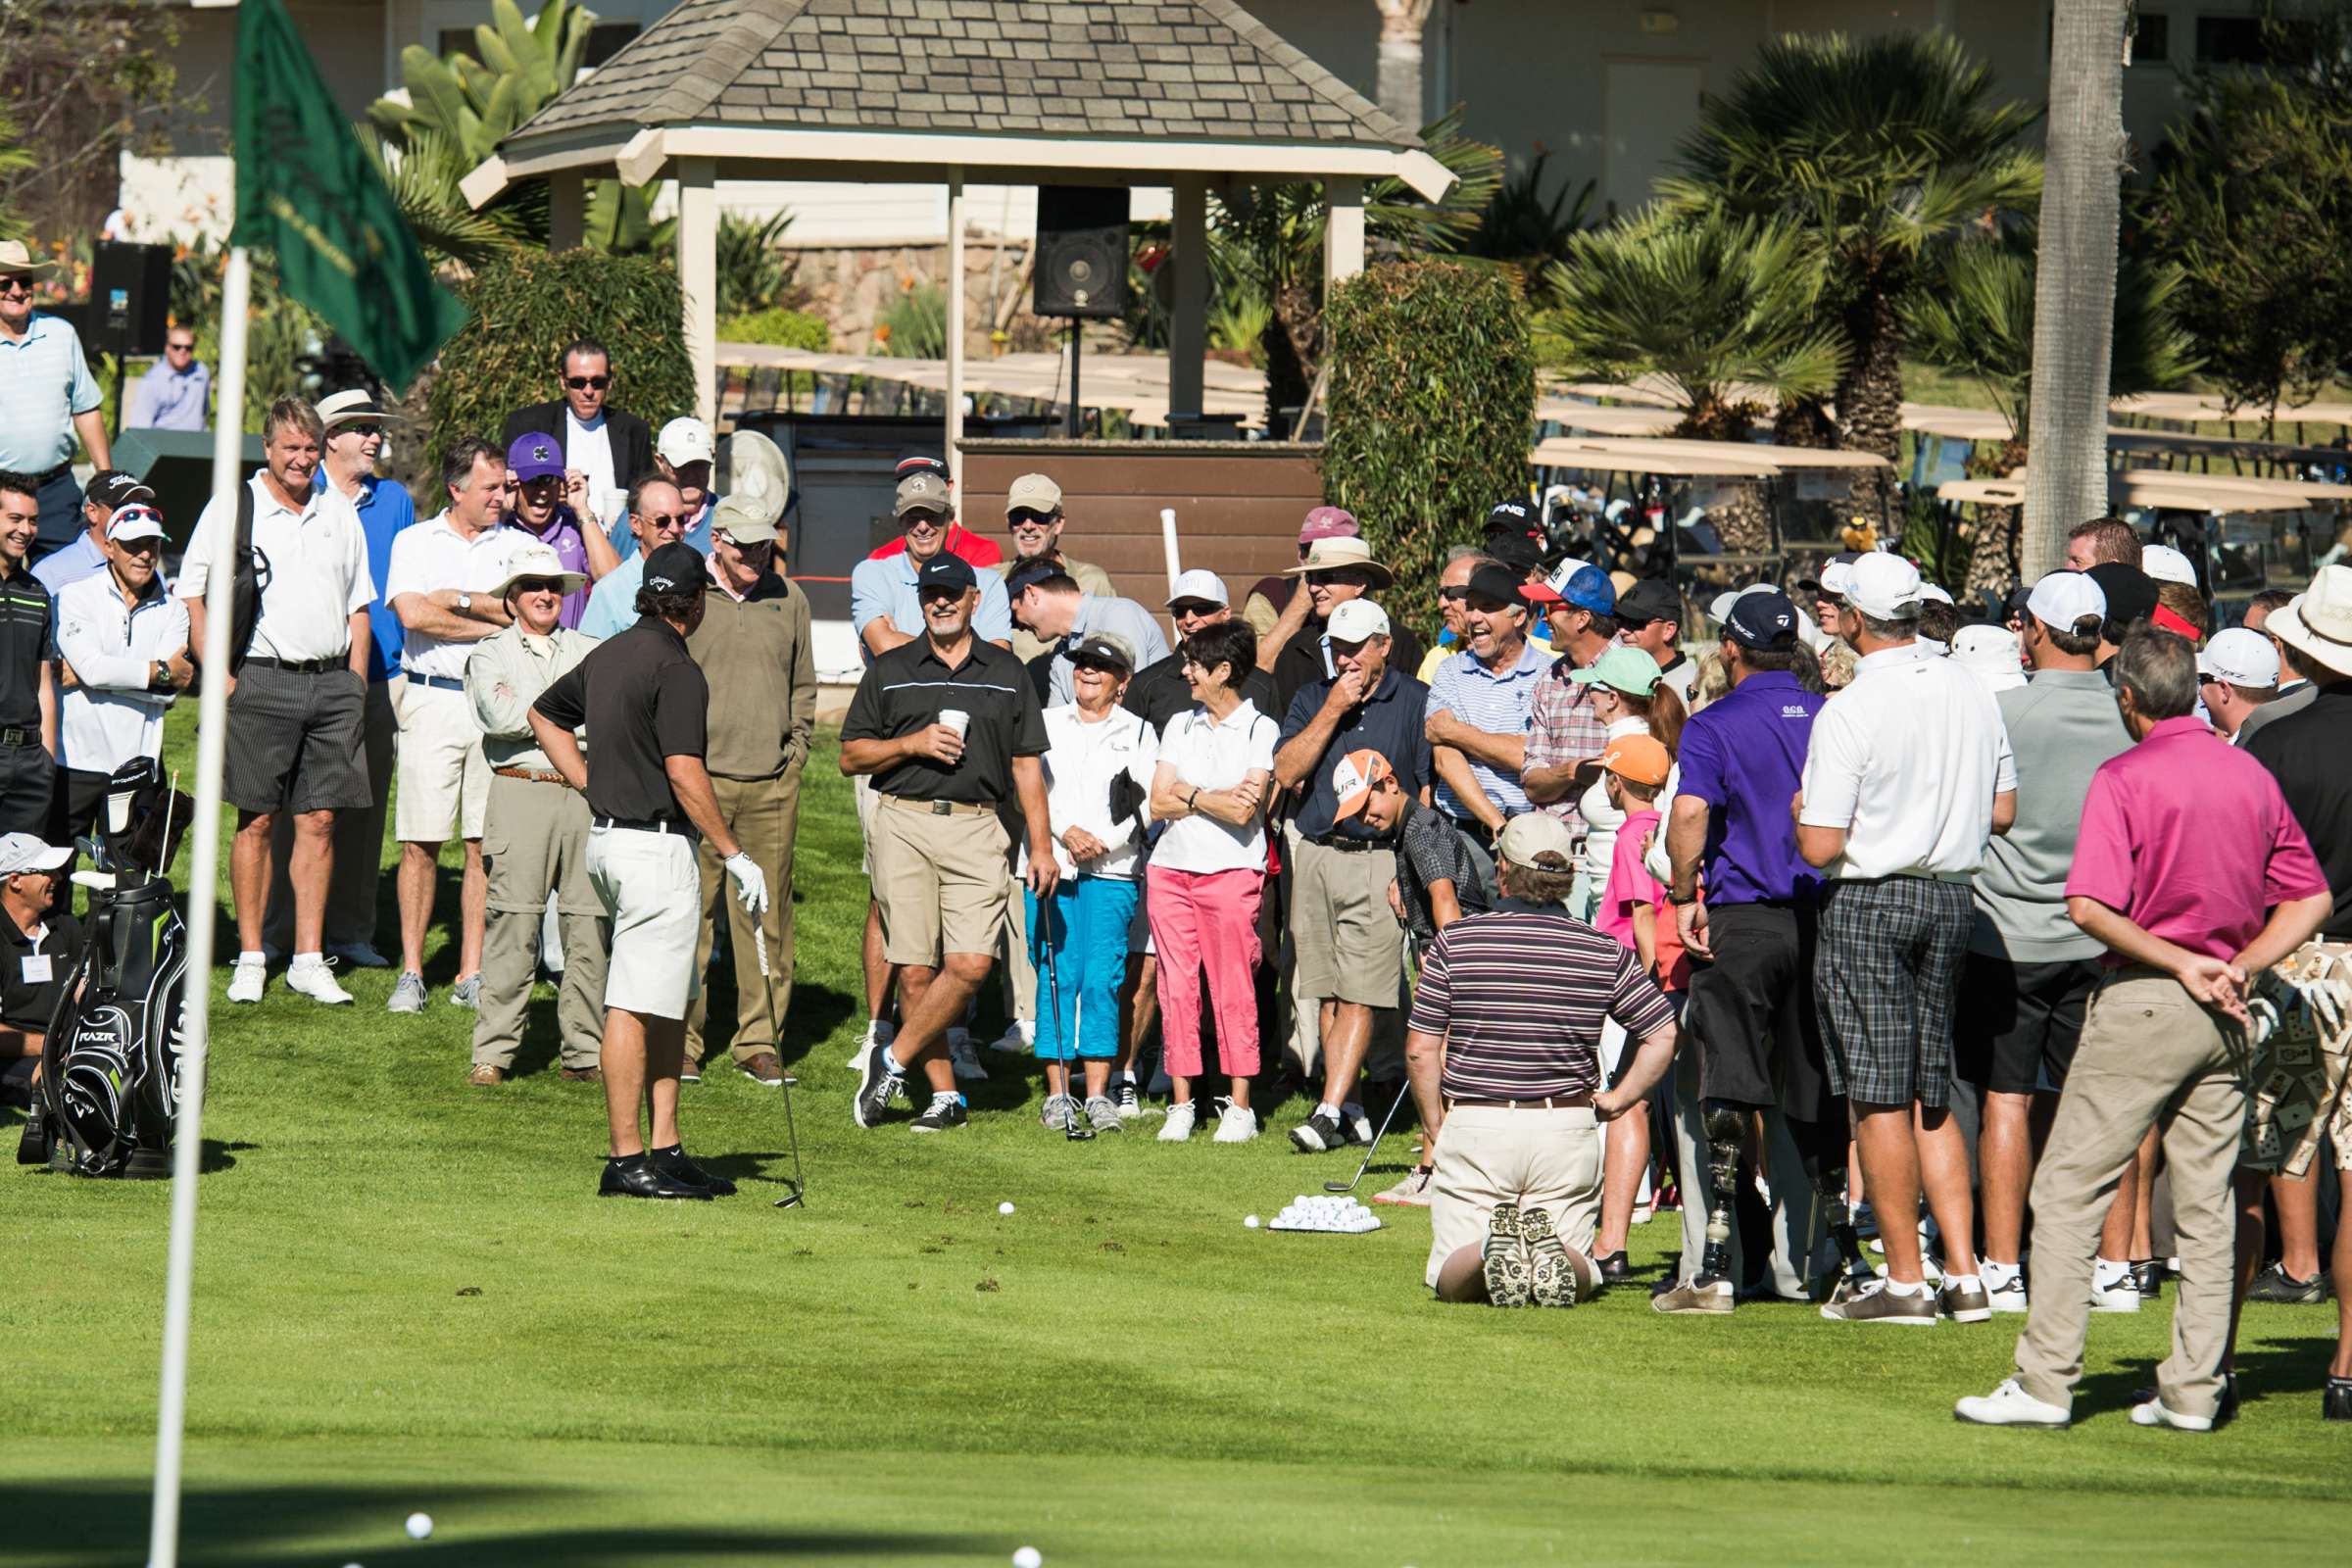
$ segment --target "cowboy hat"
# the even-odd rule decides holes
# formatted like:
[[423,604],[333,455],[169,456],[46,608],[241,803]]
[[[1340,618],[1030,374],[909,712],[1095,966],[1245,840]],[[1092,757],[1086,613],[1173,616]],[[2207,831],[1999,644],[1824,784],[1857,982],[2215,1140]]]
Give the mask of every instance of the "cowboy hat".
[[58,265],[55,261],[42,259],[34,255],[23,240],[5,240],[0,242],[0,275],[39,274],[53,271]]
[[562,593],[568,595],[584,589],[588,580],[584,574],[566,570],[553,547],[532,541],[515,547],[508,559],[506,575],[491,592],[503,603],[517,582],[528,579],[549,578],[561,580]]
[[1388,567],[1373,559],[1370,545],[1359,537],[1330,537],[1312,541],[1304,564],[1288,571],[1285,575],[1301,576],[1310,572],[1354,567],[1373,578],[1372,587],[1385,588],[1394,584],[1394,574]]
[[2263,628],[2290,648],[2338,674],[2352,675],[2352,566],[2330,564],[2323,567],[2305,592],[2266,618]]

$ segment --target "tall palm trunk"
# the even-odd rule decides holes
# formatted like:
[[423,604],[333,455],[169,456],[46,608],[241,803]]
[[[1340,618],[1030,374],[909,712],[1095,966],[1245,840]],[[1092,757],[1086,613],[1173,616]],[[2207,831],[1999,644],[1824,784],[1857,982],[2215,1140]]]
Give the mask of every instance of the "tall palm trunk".
[[1423,31],[1433,0],[1373,0],[1383,20],[1378,47],[1377,95],[1379,107],[1407,131],[1417,131],[1423,123]]
[[2045,183],[2041,205],[2029,435],[2031,450],[2021,547],[2022,575],[2030,581],[2061,564],[2067,529],[2107,511],[2106,437],[2120,207],[2120,178],[2127,145],[2121,112],[2127,0],[2057,0],[2053,20]]
[[[1866,291],[1844,314],[1844,330],[1851,354],[1836,393],[1840,445],[1846,449],[1875,453],[1892,464],[1897,460],[1901,425],[1901,324],[1893,289],[1877,288]],[[1855,469],[1848,481],[1853,505],[1877,526],[1891,497],[1891,469]],[[1898,526],[1887,516],[1886,525]]]

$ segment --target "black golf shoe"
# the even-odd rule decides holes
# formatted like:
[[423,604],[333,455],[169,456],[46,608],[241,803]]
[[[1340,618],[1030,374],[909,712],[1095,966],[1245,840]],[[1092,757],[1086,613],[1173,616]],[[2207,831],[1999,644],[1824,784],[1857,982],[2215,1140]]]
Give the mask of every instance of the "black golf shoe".
[[2352,1379],[2339,1379],[2330,1377],[2328,1381],[2324,1392],[2322,1415],[2324,1420],[2352,1422]]
[[687,1185],[657,1169],[644,1154],[607,1160],[599,1188],[599,1197],[624,1197],[644,1199],[710,1200],[714,1195],[709,1188]]
[[885,1044],[875,1044],[868,1049],[860,1065],[860,1083],[853,1102],[854,1120],[859,1128],[872,1128],[881,1122],[894,1096],[903,1091],[903,1075]]
[[1340,1119],[1318,1112],[1292,1130],[1290,1136],[1295,1146],[1302,1152],[1325,1152],[1345,1148],[1347,1137]]
[[674,1145],[664,1149],[648,1149],[648,1160],[657,1171],[682,1185],[703,1187],[715,1196],[733,1196],[738,1189],[732,1180],[707,1171],[692,1161],[685,1153],[681,1145]]
[[968,1125],[968,1114],[963,1100],[953,1094],[935,1094],[928,1107],[911,1122],[909,1130],[918,1133],[934,1133],[957,1129]]

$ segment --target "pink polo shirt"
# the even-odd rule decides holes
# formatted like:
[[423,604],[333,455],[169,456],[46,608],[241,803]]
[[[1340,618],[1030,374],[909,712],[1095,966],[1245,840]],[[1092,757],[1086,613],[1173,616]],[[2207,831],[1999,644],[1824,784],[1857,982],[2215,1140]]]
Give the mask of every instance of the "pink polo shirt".
[[[2233,959],[2264,926],[2272,906],[2329,890],[2317,860],[2269,769],[2218,737],[2192,714],[2162,721],[2138,744],[2102,764],[2090,780],[2066,894],[2090,898],[2124,913],[2144,930],[2196,954]],[[2128,961],[2111,953],[2101,960],[2112,966]]]

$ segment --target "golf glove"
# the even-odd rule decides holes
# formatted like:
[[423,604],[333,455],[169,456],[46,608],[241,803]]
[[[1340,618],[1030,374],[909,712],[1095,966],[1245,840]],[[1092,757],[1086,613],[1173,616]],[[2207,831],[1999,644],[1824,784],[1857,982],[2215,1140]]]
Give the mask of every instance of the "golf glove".
[[737,900],[747,912],[756,916],[764,912],[768,906],[769,896],[764,875],[760,866],[747,854],[740,852],[723,861],[723,868],[734,884]]

